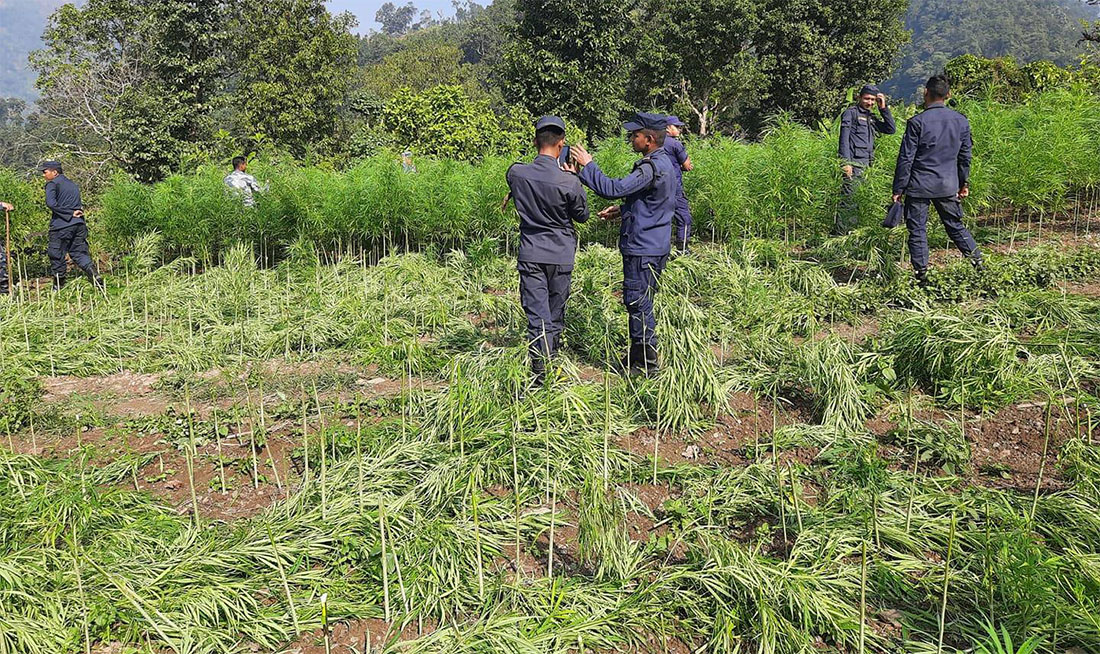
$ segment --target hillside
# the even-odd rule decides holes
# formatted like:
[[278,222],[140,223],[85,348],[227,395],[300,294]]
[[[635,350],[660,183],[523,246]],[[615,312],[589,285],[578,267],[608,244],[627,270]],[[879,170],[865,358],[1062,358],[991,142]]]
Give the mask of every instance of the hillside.
[[34,88],[35,74],[27,67],[27,54],[39,47],[41,35],[46,25],[49,15],[58,7],[66,3],[62,0],[0,0],[0,97],[16,97],[32,101],[37,95]]
[[1079,20],[1097,17],[1097,8],[1087,6],[1079,0],[1014,0],[1008,3],[997,0],[911,0],[905,26],[913,32],[911,43],[904,48],[895,76],[886,85],[887,92],[894,97],[910,97],[928,76],[943,69],[945,63],[954,56],[967,53],[979,54],[988,57],[1012,56],[1023,62],[1045,59],[1063,65],[1074,63],[1086,51],[1077,45],[1082,31]]

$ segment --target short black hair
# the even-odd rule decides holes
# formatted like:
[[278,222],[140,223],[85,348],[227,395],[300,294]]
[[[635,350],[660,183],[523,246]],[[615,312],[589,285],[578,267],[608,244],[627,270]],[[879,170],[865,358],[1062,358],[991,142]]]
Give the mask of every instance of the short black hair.
[[538,148],[542,148],[554,146],[563,141],[565,137],[565,132],[555,127],[547,127],[540,130],[536,131],[535,138],[535,143]]
[[50,170],[56,171],[59,174],[63,174],[63,168],[59,165],[55,166],[51,165],[52,166],[47,166],[42,168],[43,171]]
[[667,133],[663,130],[641,129],[640,132],[652,138],[659,147],[664,145],[665,140]]
[[949,95],[950,89],[949,81],[946,75],[939,74],[929,78],[925,86],[926,90],[932,98],[937,100],[944,99]]
[[232,159],[232,165],[235,170],[239,168],[241,164],[247,164],[247,158],[242,156],[237,156]]

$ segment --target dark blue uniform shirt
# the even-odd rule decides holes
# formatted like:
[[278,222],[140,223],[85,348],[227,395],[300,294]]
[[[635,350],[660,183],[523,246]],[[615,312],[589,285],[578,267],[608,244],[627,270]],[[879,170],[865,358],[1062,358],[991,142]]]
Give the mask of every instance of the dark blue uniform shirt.
[[577,245],[577,238],[574,224],[588,220],[588,209],[586,192],[577,176],[560,170],[558,160],[546,155],[539,155],[529,164],[515,164],[507,172],[506,179],[520,217],[520,243],[518,260],[524,262],[573,266]]
[[928,199],[954,197],[968,182],[971,161],[972,139],[969,121],[962,115],[939,102],[931,104],[921,113],[908,121],[898,158],[893,181],[893,193]]
[[629,175],[620,179],[612,179],[606,176],[593,161],[580,171],[580,180],[600,196],[609,199],[623,199],[620,233],[619,248],[622,254],[633,256],[667,256],[671,249],[671,225],[676,209],[677,192],[679,182],[675,172],[677,165],[667,151],[659,150],[638,160]]
[[80,217],[74,217],[73,213],[78,210],[82,210],[82,203],[79,189],[76,184],[60,173],[54,179],[47,182],[45,186],[45,196],[46,204],[52,213],[50,224],[50,230],[57,230],[84,223],[84,219]]
[[894,134],[896,130],[896,123],[889,108],[881,109],[882,119],[876,118],[873,112],[857,105],[848,108],[842,115],[839,144],[839,156],[847,163],[866,166],[874,159],[874,146],[877,134]]
[[683,173],[682,166],[688,159],[686,148],[680,140],[671,136],[666,136],[663,148],[673,159],[676,164],[676,171],[677,179],[682,179]]

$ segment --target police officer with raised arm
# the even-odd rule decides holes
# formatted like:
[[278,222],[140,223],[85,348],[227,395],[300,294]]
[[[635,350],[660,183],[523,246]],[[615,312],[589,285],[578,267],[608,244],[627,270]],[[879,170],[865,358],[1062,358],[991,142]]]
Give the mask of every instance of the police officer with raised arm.
[[[857,206],[854,197],[867,169],[873,160],[875,142],[878,134],[896,134],[896,123],[887,104],[886,96],[874,85],[864,85],[860,91],[856,103],[842,113],[838,153],[843,165],[842,199],[833,230],[833,235],[847,234],[858,223]],[[882,118],[876,117],[873,110],[877,107]]]
[[631,373],[653,374],[658,368],[656,324],[653,308],[653,295],[657,290],[660,277],[667,263],[671,248],[671,226],[676,209],[677,186],[676,163],[662,148],[666,134],[667,120],[665,116],[648,113],[639,113],[623,126],[634,151],[642,155],[628,176],[615,180],[604,174],[582,146],[573,146],[573,155],[579,167],[579,179],[600,196],[609,199],[623,199],[621,206],[612,206],[600,212],[601,219],[621,218],[619,247],[623,260],[623,301],[629,316],[630,349],[623,361],[623,369]]
[[971,233],[964,225],[961,201],[969,195],[969,179],[972,145],[971,127],[966,117],[945,105],[951,91],[946,76],[936,74],[927,81],[924,94],[924,111],[908,121],[898,157],[893,182],[893,202],[905,198],[905,221],[909,233],[908,246],[912,265],[919,285],[926,286],[929,255],[927,240],[927,224],[930,205],[934,205],[948,235],[962,253],[979,271],[982,267],[982,256]]
[[565,309],[569,296],[577,243],[575,224],[586,221],[589,216],[586,193],[577,176],[563,170],[559,161],[565,138],[564,120],[555,116],[545,116],[536,121],[534,140],[537,155],[530,164],[516,163],[508,169],[506,179],[519,216],[520,243],[517,263],[520,281],[520,301],[527,318],[527,335],[530,362],[536,386],[544,383],[547,360],[559,350],[565,321]]
[[45,202],[51,213],[49,232],[48,252],[54,290],[60,290],[67,281],[67,269],[66,254],[86,275],[95,288],[104,289],[104,284],[91,258],[87,239],[88,234],[79,187],[64,175],[61,164],[56,161],[46,161],[39,167],[45,180]]
[[674,218],[674,239],[678,248],[685,253],[688,249],[688,239],[691,233],[692,219],[690,207],[683,186],[683,173],[693,169],[693,164],[680,137],[685,124],[676,116],[670,114],[667,118],[666,137],[663,147],[672,157],[676,164],[677,186],[676,211]]

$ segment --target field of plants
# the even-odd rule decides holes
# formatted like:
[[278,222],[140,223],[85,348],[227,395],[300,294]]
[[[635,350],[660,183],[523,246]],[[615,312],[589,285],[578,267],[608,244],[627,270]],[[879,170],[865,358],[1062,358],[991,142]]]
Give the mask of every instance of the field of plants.
[[[231,206],[213,169],[148,187],[119,180],[105,192],[92,230],[119,256],[105,295],[78,281],[56,295],[26,283],[14,300],[0,300],[0,654],[276,652],[299,653],[646,653],[945,652],[1082,654],[1100,650],[1100,197],[1100,112],[1095,99],[1063,93],[1022,108],[968,105],[978,138],[973,224],[989,265],[977,274],[934,228],[931,285],[918,289],[908,270],[904,232],[876,227],[895,140],[886,141],[863,203],[866,226],[841,239],[821,240],[831,220],[836,182],[829,135],[779,123],[764,144],[717,141],[693,151],[699,175],[686,178],[706,241],[670,263],[657,299],[663,368],[654,379],[620,377],[610,366],[626,345],[620,261],[605,227],[590,227],[576,268],[564,348],[547,388],[529,388],[515,265],[506,239],[515,218],[499,213],[504,162],[419,162],[415,176],[380,158],[343,173],[273,165],[260,171],[273,185],[253,214]],[[632,159],[621,145],[607,143],[600,160],[621,169]],[[28,186],[9,177],[7,190],[32,196]]]

